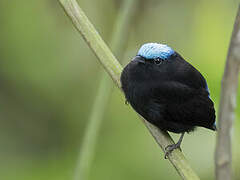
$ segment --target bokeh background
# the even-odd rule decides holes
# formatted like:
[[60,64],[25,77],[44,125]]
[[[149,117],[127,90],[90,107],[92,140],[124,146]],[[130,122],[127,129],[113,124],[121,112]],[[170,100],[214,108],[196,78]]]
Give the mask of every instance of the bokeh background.
[[[73,178],[84,132],[99,82],[99,73],[102,68],[79,34],[64,13],[57,1],[44,0],[38,1],[0,0],[0,180],[65,180]],[[175,1],[159,0],[139,1],[139,9],[130,28],[130,36],[124,56],[125,62],[133,57],[140,45],[146,42],[156,42],[167,43],[176,50],[199,70],[207,79],[212,99],[218,109],[221,81],[227,52],[237,8],[238,1],[224,0]],[[119,180],[128,179],[157,179],[181,179],[169,162],[163,158],[163,154],[145,127],[129,106],[125,106],[124,98],[119,90],[115,87],[106,110],[97,143],[96,152],[90,174],[90,180],[111,179]],[[199,127],[198,130],[185,136],[182,146],[183,151],[192,166],[203,180],[210,180],[214,178],[214,153],[216,133]],[[79,4],[86,13],[106,42],[110,42],[111,34],[121,1],[113,0],[78,0]],[[239,106],[240,96],[239,89],[237,113],[233,133],[233,157],[234,179],[240,179],[240,145],[239,141],[240,135],[240,110]],[[178,135],[172,135],[177,140]]]

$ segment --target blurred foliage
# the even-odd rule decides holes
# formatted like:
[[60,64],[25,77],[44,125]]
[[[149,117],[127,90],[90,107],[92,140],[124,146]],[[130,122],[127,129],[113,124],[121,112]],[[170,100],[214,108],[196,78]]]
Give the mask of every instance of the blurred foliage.
[[[100,67],[92,53],[70,22],[57,2],[48,0],[34,1],[0,0],[0,7],[0,60],[0,118],[0,179],[9,180],[72,179],[78,153],[89,111],[95,96],[96,88],[99,82],[99,73]],[[125,59],[131,59],[141,44],[152,41],[166,43],[178,51],[186,59],[202,72],[208,82],[212,98],[217,109],[219,101],[221,79],[237,7],[237,1],[220,0],[206,1],[208,0],[192,1],[188,0],[180,1],[175,0],[169,1],[165,0],[157,1],[151,0],[149,5],[146,1],[139,1],[141,8],[131,29],[131,34],[125,55]],[[163,158],[163,154],[150,135],[130,107],[124,105],[124,98],[117,88],[115,89],[105,115],[90,179],[120,179],[180,179],[168,162]],[[214,161],[215,133],[199,127],[197,132],[192,133],[185,137],[182,148],[193,167],[202,179],[214,179]],[[114,0],[89,1],[85,0],[78,0],[80,4],[106,42],[108,43],[118,9],[118,3]],[[239,89],[237,114],[234,133],[233,158],[235,172],[234,179],[240,179],[239,148],[240,110],[239,106],[240,94]]]

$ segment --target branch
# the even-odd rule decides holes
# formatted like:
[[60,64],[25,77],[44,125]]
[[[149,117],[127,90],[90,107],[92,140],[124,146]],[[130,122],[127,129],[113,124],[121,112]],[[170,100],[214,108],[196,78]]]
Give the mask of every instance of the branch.
[[[88,19],[84,13],[80,8],[75,0],[59,0],[59,1],[67,14],[70,18],[76,28],[81,34],[100,62],[116,84],[120,89],[121,87],[120,80],[120,76],[122,69],[121,65],[119,64],[117,60],[102,39],[98,33]],[[182,152],[178,149],[172,152],[168,157],[168,158],[179,174],[183,179],[188,180],[197,180],[199,179],[188,163]],[[165,151],[164,148],[168,145],[172,144],[173,142],[172,138],[170,137],[168,133],[160,130],[156,127],[145,120],[143,120],[148,129],[162,149]]]
[[[75,171],[75,175],[74,180],[87,180],[93,159],[98,136],[101,124],[102,124],[103,116],[113,87],[112,82],[102,70],[100,73],[100,81],[95,100],[89,114],[89,118],[87,121],[87,126],[84,135],[79,156],[77,163],[78,163]],[[118,13],[115,24],[113,30],[111,43],[110,44],[114,53],[116,53],[121,60],[124,53],[124,48],[127,44],[128,36],[132,18],[135,11],[136,0],[128,1],[130,0],[124,0]]]
[[232,142],[231,135],[232,124],[234,119],[237,95],[238,79],[240,67],[240,5],[238,11],[236,18],[231,40],[228,52],[225,69],[222,81],[222,86],[219,111],[218,118],[219,116],[218,123],[218,131],[216,149],[215,155],[216,175],[217,180],[231,180],[231,171],[232,153],[231,146]]

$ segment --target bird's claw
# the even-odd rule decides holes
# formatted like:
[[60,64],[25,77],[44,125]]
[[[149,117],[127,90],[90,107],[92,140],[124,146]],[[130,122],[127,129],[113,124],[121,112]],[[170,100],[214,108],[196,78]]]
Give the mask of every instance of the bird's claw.
[[181,152],[180,144],[176,143],[178,144],[172,144],[165,147],[165,154],[164,158],[167,159],[169,154],[175,149],[179,148]]

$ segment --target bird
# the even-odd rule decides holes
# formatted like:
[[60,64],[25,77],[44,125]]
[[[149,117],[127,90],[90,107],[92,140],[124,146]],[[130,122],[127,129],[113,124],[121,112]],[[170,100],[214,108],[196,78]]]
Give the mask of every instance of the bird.
[[166,147],[165,148],[165,159],[175,149],[179,148],[181,150],[180,146],[182,142],[185,133],[193,132],[198,127],[203,127],[215,131],[217,130],[216,125],[214,104],[211,99],[209,89],[206,80],[200,72],[183,58],[180,54],[167,45],[158,43],[145,43],[140,48],[137,54],[124,68],[120,76],[121,88],[123,90],[126,100],[133,108],[137,112],[146,120],[157,127],[161,130],[182,134],[177,142]]

